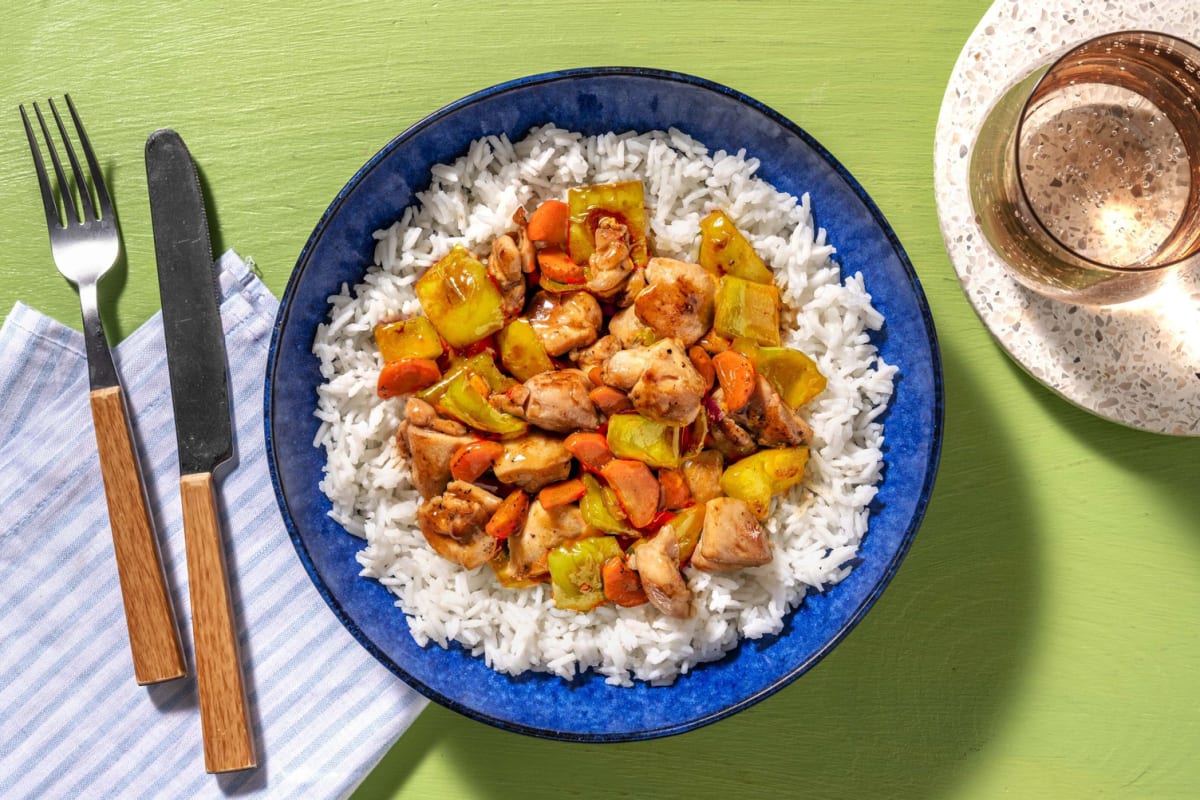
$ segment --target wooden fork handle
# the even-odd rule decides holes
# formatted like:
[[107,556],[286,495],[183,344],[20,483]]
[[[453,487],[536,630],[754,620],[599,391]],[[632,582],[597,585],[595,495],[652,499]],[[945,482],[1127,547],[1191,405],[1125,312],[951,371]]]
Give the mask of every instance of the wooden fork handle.
[[151,518],[122,390],[118,385],[91,391],[90,400],[122,594],[136,680],[141,686],[178,678],[186,674],[179,632],[166,582],[158,543]]
[[211,473],[194,473],[181,476],[181,494],[192,612],[192,623],[206,770],[213,773],[252,768],[257,763],[248,710],[244,680],[238,653],[237,639]]

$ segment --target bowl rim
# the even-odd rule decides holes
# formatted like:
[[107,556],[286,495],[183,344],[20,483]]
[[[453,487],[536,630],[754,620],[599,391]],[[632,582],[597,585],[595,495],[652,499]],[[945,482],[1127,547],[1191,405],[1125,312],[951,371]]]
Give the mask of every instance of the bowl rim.
[[[316,589],[349,633],[386,668],[423,696],[465,716],[511,732],[560,741],[609,743],[637,741],[676,735],[708,725],[746,709],[787,686],[816,665],[853,630],[888,587],[907,554],[929,506],[938,471],[944,431],[944,380],[940,348],[932,313],[916,271],[889,222],[855,177],[822,145],[797,124],[760,101],[715,81],[682,72],[635,66],[594,66],[552,71],[515,78],[472,92],[415,121],[381,148],[353,174],[326,208],[302,248],[283,292],[273,326],[264,381],[264,433],[269,472],[278,508],[299,558]],[[586,733],[552,730],[509,720],[471,707],[427,685],[398,664],[358,626],[334,596],[319,573],[289,509],[280,478],[272,428],[273,378],[277,368],[281,333],[289,320],[293,296],[310,262],[313,250],[350,194],[383,160],[428,126],[475,103],[528,87],[576,79],[600,77],[637,77],[682,84],[721,94],[760,113],[801,141],[842,179],[865,208],[901,264],[927,334],[931,372],[931,414],[930,447],[919,495],[898,546],[873,585],[841,626],[812,653],[762,688],[722,708],[682,721],[637,731]],[[787,613],[790,619],[804,604]]]

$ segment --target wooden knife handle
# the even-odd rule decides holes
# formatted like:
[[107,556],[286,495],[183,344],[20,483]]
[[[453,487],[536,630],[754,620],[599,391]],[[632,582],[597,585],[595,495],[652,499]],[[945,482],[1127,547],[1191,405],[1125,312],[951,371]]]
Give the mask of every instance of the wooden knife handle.
[[143,685],[179,678],[187,673],[173,607],[167,587],[159,548],[150,514],[122,391],[119,385],[91,391],[90,401],[124,607],[137,683]]
[[184,474],[181,479],[181,494],[192,612],[192,624],[206,769],[210,773],[234,771],[254,767],[257,763],[249,716],[244,680],[238,653],[237,639],[211,473]]

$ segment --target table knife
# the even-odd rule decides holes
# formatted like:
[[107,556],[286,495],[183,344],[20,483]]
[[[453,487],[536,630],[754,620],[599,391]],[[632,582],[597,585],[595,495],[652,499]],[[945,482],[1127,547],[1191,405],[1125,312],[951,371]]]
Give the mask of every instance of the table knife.
[[146,165],[168,367],[176,427],[181,481],[180,486],[193,634],[206,770],[213,773],[252,768],[257,762],[249,715],[218,511],[214,470],[232,456],[233,444],[225,346],[219,310],[217,280],[202,192],[194,163],[181,137],[170,129],[153,132],[146,144]]

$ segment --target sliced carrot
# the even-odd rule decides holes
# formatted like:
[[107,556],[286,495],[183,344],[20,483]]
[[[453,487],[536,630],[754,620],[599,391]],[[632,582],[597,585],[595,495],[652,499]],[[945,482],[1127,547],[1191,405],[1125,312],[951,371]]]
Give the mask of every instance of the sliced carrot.
[[711,390],[715,382],[716,375],[711,358],[704,348],[698,345],[694,345],[688,349],[688,355],[694,366],[705,382],[706,391]]
[[449,464],[451,474],[454,479],[472,483],[479,479],[504,453],[504,447],[496,441],[480,440],[460,446],[451,457]]
[[637,528],[642,528],[650,524],[654,519],[659,507],[660,491],[659,484],[650,469],[643,462],[630,459],[614,459],[601,466],[599,471],[614,492],[631,525]]
[[557,200],[547,200],[540,205],[528,219],[527,234],[531,240],[562,246],[566,245],[569,221],[569,207],[567,203]]
[[744,355],[734,350],[727,350],[714,356],[712,360],[718,382],[723,390],[726,406],[732,411],[739,411],[747,405],[756,385],[756,374],[752,362]]
[[589,432],[576,432],[568,436],[564,441],[564,445],[568,452],[588,468],[598,470],[614,458],[604,435],[599,433]]
[[401,358],[385,364],[380,373],[377,384],[377,395],[385,399],[413,392],[431,386],[441,378],[441,373],[435,361],[423,358]]
[[524,491],[517,489],[510,493],[501,503],[485,526],[485,532],[494,538],[501,540],[505,539],[521,530],[524,526],[530,503],[528,495]]
[[538,500],[544,508],[548,510],[559,507],[578,500],[584,496],[586,488],[582,480],[578,479],[571,479],[544,487],[538,494]]
[[562,284],[583,284],[587,281],[583,266],[574,262],[568,254],[559,248],[547,248],[538,252],[537,258],[539,267],[543,276]]
[[660,484],[661,506],[666,509],[683,509],[693,504],[691,493],[681,471],[677,469],[659,469],[658,478]]
[[731,340],[727,339],[719,334],[714,329],[710,329],[697,343],[700,346],[711,356],[731,348]]
[[608,386],[599,386],[589,392],[589,398],[605,415],[610,416],[632,408],[632,403],[623,392]]
[[587,376],[593,385],[599,387],[604,385],[602,378],[602,371],[601,366],[597,365],[591,367],[587,372]]
[[601,569],[601,576],[604,594],[607,599],[622,607],[631,607],[645,604],[648,599],[642,587],[639,574],[629,566],[621,556],[613,556],[605,561]]

